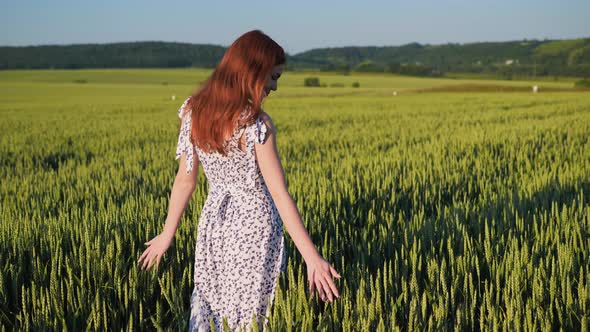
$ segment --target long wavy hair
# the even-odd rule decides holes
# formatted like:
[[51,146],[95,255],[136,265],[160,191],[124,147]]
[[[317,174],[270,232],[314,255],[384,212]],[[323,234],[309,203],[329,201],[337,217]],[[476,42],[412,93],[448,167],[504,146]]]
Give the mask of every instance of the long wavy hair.
[[260,30],[253,30],[243,34],[228,47],[219,63],[210,76],[203,84],[199,90],[192,94],[185,107],[191,112],[191,132],[190,139],[191,143],[206,152],[216,151],[223,155],[227,154],[227,135],[232,133],[240,125],[252,124],[261,113],[262,94],[265,84],[266,77],[274,66],[284,64],[286,60],[285,53],[282,47]]

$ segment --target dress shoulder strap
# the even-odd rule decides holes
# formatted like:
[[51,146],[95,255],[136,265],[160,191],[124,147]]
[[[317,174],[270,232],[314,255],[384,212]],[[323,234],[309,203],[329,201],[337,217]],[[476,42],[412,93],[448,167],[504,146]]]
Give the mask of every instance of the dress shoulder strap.
[[186,106],[191,97],[187,97],[183,103],[179,108],[177,112],[178,116],[178,117],[182,119],[187,112],[187,110]]
[[266,141],[268,129],[262,117],[262,115],[259,115],[255,122],[255,135],[256,141],[258,144],[262,144]]

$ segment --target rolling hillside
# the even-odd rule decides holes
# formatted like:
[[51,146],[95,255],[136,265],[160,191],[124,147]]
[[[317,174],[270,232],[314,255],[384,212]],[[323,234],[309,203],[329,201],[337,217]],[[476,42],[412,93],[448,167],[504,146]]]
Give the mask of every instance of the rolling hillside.
[[[313,49],[308,51],[288,56],[289,69],[296,70],[313,69],[327,71],[391,72],[419,76],[440,76],[447,72],[495,74],[505,78],[510,78],[514,75],[525,76],[573,76],[586,77],[590,76],[590,38],[564,40],[531,40],[458,44],[453,43],[436,45],[413,43],[399,46],[377,47],[346,47]],[[104,68],[165,68],[194,67],[211,68],[215,66],[225,51],[225,47],[217,45],[147,41],[139,42],[102,44],[52,45],[17,47],[0,47],[0,69],[51,69]]]

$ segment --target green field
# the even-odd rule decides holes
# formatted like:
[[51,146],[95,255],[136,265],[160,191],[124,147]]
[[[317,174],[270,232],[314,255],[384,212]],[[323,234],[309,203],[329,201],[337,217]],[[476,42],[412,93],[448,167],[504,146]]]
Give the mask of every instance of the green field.
[[[590,312],[590,92],[571,90],[574,83],[410,78],[390,75],[345,75],[316,73],[328,87],[303,87],[304,78],[316,74],[285,72],[263,108],[275,121],[279,151],[290,190],[316,246],[343,276],[336,282],[342,297],[331,304],[308,296],[305,264],[287,233],[288,271],[280,278],[270,322],[273,331],[505,330],[589,330]],[[157,270],[139,272],[135,263],[145,247],[144,242],[161,232],[178,163],[174,158],[179,125],[176,111],[184,99],[208,76],[208,70],[139,70],[0,71],[0,84],[0,324],[3,330],[187,330],[198,216],[206,195],[207,185],[202,170],[192,201],[188,205],[172,245]],[[489,86],[513,87],[506,92],[494,92]],[[540,94],[528,91],[533,84],[540,84]]]

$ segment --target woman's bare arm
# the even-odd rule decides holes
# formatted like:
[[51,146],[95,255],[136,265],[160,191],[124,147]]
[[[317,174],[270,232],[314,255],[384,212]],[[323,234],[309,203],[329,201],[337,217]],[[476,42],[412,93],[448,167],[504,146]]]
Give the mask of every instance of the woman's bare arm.
[[319,255],[306,230],[303,224],[298,210],[289,192],[288,191],[283,169],[278,154],[276,143],[275,127],[267,113],[263,113],[263,118],[267,126],[266,141],[262,144],[255,144],[255,150],[257,159],[261,172],[285,226],[305,261],[308,262],[315,258]]
[[[308,268],[308,278],[310,282],[310,292],[313,292],[314,284],[318,287],[318,291],[324,301],[326,297],[332,301],[332,292],[336,297],[340,297],[331,276],[340,277],[334,268],[321,257],[313,244],[303,223],[297,208],[287,188],[283,169],[278,154],[276,142],[276,130],[271,118],[264,111],[262,117],[267,127],[266,137],[266,141],[261,144],[255,143],[255,149],[256,157],[263,177],[283,222],[289,234],[305,261]],[[327,296],[322,295],[325,292]]]
[[186,173],[186,155],[183,153],[180,158],[179,168],[172,187],[167,216],[164,227],[162,232],[152,239],[144,244],[148,246],[138,260],[138,264],[142,264],[142,269],[149,269],[154,263],[158,266],[161,258],[171,244],[185,208],[190,199],[195,188],[198,174],[198,161],[197,154],[193,152],[193,168],[189,174]]
[[165,225],[162,233],[167,234],[173,237],[175,233],[184,211],[196,187],[196,183],[198,175],[198,170],[199,164],[197,154],[193,152],[193,168],[189,174],[186,174],[186,167],[187,163],[185,154],[183,153],[180,158],[179,168],[174,181],[171,193],[168,211]]

